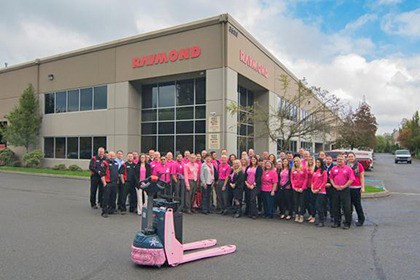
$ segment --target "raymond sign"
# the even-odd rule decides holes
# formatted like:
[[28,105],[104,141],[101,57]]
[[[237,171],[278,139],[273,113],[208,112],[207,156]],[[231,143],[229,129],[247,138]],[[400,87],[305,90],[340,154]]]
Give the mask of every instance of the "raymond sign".
[[266,67],[260,63],[255,60],[254,58],[249,55],[247,55],[244,51],[240,50],[240,61],[242,62],[252,69],[260,74],[266,78],[268,78],[268,71]]
[[132,68],[140,68],[144,66],[148,66],[166,63],[174,63],[172,62],[198,58],[201,54],[201,46],[193,46],[191,47],[185,48],[177,50],[178,49],[174,49],[168,52],[160,52],[141,56],[133,57],[132,60]]

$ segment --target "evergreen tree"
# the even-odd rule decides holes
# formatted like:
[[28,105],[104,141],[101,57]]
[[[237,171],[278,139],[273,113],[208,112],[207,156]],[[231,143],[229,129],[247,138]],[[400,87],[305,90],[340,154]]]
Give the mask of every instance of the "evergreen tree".
[[4,130],[3,134],[8,143],[14,146],[24,146],[28,153],[29,148],[37,143],[41,122],[41,118],[39,115],[39,102],[33,88],[32,84],[30,84],[24,91],[20,98],[19,103],[6,117],[8,124]]

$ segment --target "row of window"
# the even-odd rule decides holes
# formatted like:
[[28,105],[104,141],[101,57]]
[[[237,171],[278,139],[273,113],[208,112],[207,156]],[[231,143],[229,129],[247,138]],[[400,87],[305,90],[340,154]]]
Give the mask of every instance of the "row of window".
[[298,114],[299,114],[297,105],[291,103],[284,98],[279,96],[277,96],[277,107],[279,112],[283,112],[285,118],[293,121],[297,121],[298,119]]
[[237,151],[239,155],[243,151],[247,151],[252,148],[254,148],[254,126],[252,112],[246,108],[254,105],[254,93],[251,91],[241,86],[238,86],[238,103],[240,106],[238,117],[238,124],[239,124],[237,132],[238,137],[237,138]]
[[202,133],[206,133],[206,120],[200,120],[198,121],[176,121],[178,122],[171,121],[161,122],[147,123],[143,123],[141,130],[142,135],[165,134],[181,134]]
[[68,90],[45,94],[45,114],[72,112],[105,109],[107,108],[107,85],[101,86]]
[[146,151],[152,148],[158,150],[162,153],[171,152],[176,154],[178,153],[182,153],[186,150],[189,150],[191,152],[199,153],[206,148],[206,134],[197,135],[199,134],[194,134],[190,135],[165,135],[141,136],[141,150]]
[[89,159],[96,154],[99,147],[106,148],[106,137],[44,137],[44,157],[47,158],[75,159]]

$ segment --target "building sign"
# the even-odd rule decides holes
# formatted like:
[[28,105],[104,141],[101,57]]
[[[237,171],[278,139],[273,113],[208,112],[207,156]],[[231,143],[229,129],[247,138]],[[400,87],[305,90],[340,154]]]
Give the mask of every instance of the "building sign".
[[140,68],[144,66],[148,66],[166,63],[171,63],[184,60],[193,59],[199,57],[201,54],[201,46],[193,46],[186,48],[180,49],[178,50],[174,49],[168,52],[161,52],[145,55],[134,57],[132,59],[132,68]]
[[240,61],[242,62],[252,69],[260,74],[266,78],[268,78],[268,71],[266,67],[260,63],[258,62],[253,58],[245,53],[244,51],[240,50]]
[[208,134],[208,149],[211,150],[216,150],[220,149],[220,133],[215,133],[217,134]]
[[210,116],[209,119],[208,132],[220,132],[220,116]]

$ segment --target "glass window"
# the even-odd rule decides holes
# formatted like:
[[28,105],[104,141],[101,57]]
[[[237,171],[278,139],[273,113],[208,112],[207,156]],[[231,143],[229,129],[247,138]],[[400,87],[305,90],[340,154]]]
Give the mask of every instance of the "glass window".
[[149,151],[151,149],[156,149],[157,145],[156,144],[156,136],[142,136],[141,139],[141,151]]
[[196,85],[195,89],[196,95],[196,99],[195,103],[198,104],[205,104],[206,102],[206,79],[204,78],[200,78],[195,80],[195,85]]
[[239,100],[240,106],[247,106],[247,92],[245,88],[241,87],[239,87]]
[[50,94],[45,94],[45,114],[50,114],[55,112],[54,107],[55,109],[55,97],[54,93],[48,93]]
[[79,110],[79,90],[71,90],[69,91],[68,92],[68,103],[67,101],[68,107],[68,112],[80,111]]
[[66,138],[62,137],[57,137],[59,138],[55,138],[55,158],[65,158],[66,152],[65,153],[66,143]]
[[194,103],[194,80],[183,80],[185,81],[181,81],[177,82],[176,87],[177,91],[176,94],[177,100],[177,104],[178,106],[187,105],[193,105]]
[[106,137],[93,137],[93,151],[95,155],[100,147],[102,147],[106,150],[107,149],[106,146],[107,146],[106,141]]
[[181,122],[177,122],[176,125],[176,133],[178,134],[193,133],[193,125],[194,125],[193,121],[183,121]]
[[174,122],[159,122],[159,126],[158,133],[161,134],[173,134],[174,132]]
[[204,119],[206,115],[206,107],[204,106],[196,106],[195,109],[195,118],[198,119]]
[[196,121],[195,124],[195,133],[205,133],[206,131],[205,132],[206,125],[206,121],[202,120],[204,121]]
[[50,137],[51,138],[44,138],[44,157],[47,158],[54,158],[54,138]]
[[157,123],[143,123],[141,129],[141,133],[144,134],[156,134],[157,132]]
[[191,135],[177,135],[176,138],[176,150],[182,152],[186,150],[188,150],[192,151],[193,149],[193,136]]
[[157,119],[157,110],[155,109],[151,109],[153,110],[143,110],[142,113],[142,120],[143,122],[150,121],[156,121]]
[[186,119],[193,119],[194,117],[194,107],[181,107],[176,109],[176,118],[177,120]]
[[70,159],[78,159],[78,148],[79,144],[78,141],[78,137],[70,137],[68,138],[67,139],[67,158]]
[[252,125],[248,125],[248,132],[247,130],[248,136],[252,136],[254,132],[254,126]]
[[247,144],[247,137],[242,137],[238,136],[237,139],[237,145],[238,149],[237,154],[239,155],[244,151],[248,151],[246,146]]
[[159,136],[158,139],[158,150],[163,154],[169,152],[174,152],[174,137],[173,135],[171,136]]
[[164,109],[159,109],[158,118],[159,116],[159,121],[166,120],[174,120],[174,108],[168,108]]
[[92,110],[92,88],[86,88],[80,90],[80,111]]
[[101,109],[106,109],[107,107],[107,86],[100,86],[94,88],[94,110]]
[[254,104],[254,93],[250,91],[248,91],[247,106],[253,106]]
[[202,150],[205,150],[206,146],[206,136],[204,135],[196,135],[195,138],[195,153],[201,153]]
[[157,106],[157,96],[158,90],[157,85],[146,85],[142,87],[142,108],[156,108]]
[[57,92],[56,95],[56,108],[55,112],[58,113],[66,112],[67,104],[66,92]]
[[158,106],[161,107],[171,107],[175,105],[175,92],[176,90],[174,81],[169,83],[161,84],[159,85],[158,98]]
[[92,156],[92,137],[80,137],[80,159],[90,159]]

